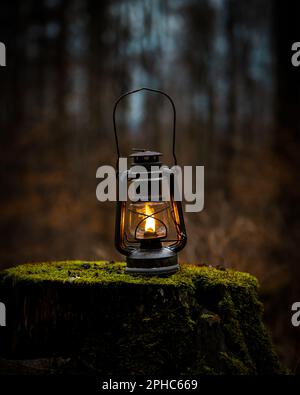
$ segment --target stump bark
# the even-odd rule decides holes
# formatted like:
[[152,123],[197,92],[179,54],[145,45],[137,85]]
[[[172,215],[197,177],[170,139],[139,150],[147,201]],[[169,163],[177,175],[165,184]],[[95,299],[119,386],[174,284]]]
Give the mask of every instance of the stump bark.
[[257,297],[257,280],[249,274],[228,270],[219,270],[204,266],[183,265],[178,273],[166,278],[132,276],[124,273],[125,263],[91,262],[72,261],[22,265],[2,271],[0,275],[0,301],[6,304],[7,326],[1,329],[0,349],[2,372],[10,371],[27,374],[104,374],[121,375],[133,374],[162,375],[199,374],[277,374],[284,373],[262,320],[262,306]]

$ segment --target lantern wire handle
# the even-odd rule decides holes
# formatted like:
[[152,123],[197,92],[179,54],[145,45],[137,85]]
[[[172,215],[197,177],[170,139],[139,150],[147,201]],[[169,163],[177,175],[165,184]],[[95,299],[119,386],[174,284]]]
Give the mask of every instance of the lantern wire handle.
[[173,136],[172,153],[174,161],[174,164],[177,165],[177,160],[175,152],[175,148],[176,126],[176,112],[175,105],[171,97],[166,93],[160,90],[153,89],[144,87],[137,89],[130,91],[129,91],[122,95],[118,98],[114,105],[113,114],[113,122],[115,139],[117,152],[118,157],[117,164],[119,163],[120,154],[118,138],[117,131],[116,117],[116,113],[117,107],[120,101],[127,96],[141,91],[147,91],[161,94],[165,96],[169,101],[171,104],[173,111]]

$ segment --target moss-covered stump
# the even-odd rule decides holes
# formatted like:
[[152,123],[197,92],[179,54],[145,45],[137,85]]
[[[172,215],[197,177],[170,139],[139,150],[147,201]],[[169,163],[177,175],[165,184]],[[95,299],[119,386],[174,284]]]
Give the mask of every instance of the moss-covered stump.
[[91,262],[75,261],[23,265],[2,271],[0,275],[0,300],[6,303],[7,313],[6,335],[1,337],[0,352],[2,361],[18,360],[18,366],[26,366],[26,374],[30,368],[30,359],[36,370],[45,365],[44,373],[123,374],[171,375],[186,374],[275,374],[283,372],[262,321],[262,306],[257,297],[257,280],[249,274],[228,270],[219,270],[205,266],[201,267],[185,265],[173,276],[165,278],[134,277],[124,273],[125,263]]

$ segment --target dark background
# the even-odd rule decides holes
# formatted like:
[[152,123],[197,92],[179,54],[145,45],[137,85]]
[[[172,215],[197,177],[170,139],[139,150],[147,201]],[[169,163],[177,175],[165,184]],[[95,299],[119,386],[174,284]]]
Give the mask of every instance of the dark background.
[[[260,279],[261,297],[265,304],[265,318],[282,360],[294,371],[299,371],[300,343],[300,329],[291,327],[291,304],[299,299],[300,266],[299,165],[300,160],[299,109],[300,70],[291,65],[292,43],[300,40],[297,27],[300,11],[297,3],[275,0],[105,0],[101,1],[65,0],[22,1],[1,1],[0,16],[0,40],[7,46],[7,67],[0,68],[0,179],[0,268],[25,262],[71,259],[122,259],[114,249],[114,203],[99,203],[96,199],[96,168],[102,164],[115,164],[116,158],[111,117],[114,100],[124,91],[143,86],[164,90],[172,96],[177,107],[178,121],[177,157],[180,165],[205,165],[205,210],[200,213],[185,215],[189,240],[180,260],[195,263],[220,264],[252,273]],[[123,154],[127,155],[132,147],[144,147],[165,152],[165,162],[171,163],[171,113],[167,102],[155,95],[140,93],[123,103],[118,114]]]

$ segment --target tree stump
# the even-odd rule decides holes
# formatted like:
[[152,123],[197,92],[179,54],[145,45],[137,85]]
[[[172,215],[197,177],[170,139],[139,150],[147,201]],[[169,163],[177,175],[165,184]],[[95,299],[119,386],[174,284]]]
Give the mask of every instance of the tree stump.
[[183,265],[178,273],[166,278],[133,276],[124,273],[125,263],[68,261],[22,265],[0,272],[0,301],[5,303],[7,314],[7,327],[1,328],[0,361],[3,370],[27,374],[110,374],[115,375],[140,374],[153,375],[212,374],[275,374],[284,372],[273,349],[269,336],[262,322],[262,306],[257,297],[257,280],[251,275],[231,270],[220,270],[205,266]]

